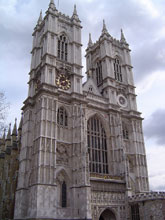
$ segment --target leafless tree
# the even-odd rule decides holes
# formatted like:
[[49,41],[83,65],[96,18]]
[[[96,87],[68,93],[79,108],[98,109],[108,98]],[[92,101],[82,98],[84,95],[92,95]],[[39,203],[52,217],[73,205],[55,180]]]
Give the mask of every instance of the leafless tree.
[[5,120],[6,120],[7,112],[9,108],[9,103],[6,102],[6,98],[4,92],[0,91],[0,136],[1,136],[3,132],[6,127]]

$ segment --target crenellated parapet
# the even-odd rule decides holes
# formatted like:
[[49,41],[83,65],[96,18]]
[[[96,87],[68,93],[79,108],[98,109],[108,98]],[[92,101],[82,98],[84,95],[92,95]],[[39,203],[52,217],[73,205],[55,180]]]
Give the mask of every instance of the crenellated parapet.
[[155,192],[157,191],[153,192],[155,191],[152,192],[142,193],[134,195],[130,197],[128,197],[128,199],[129,203],[136,202],[147,201],[152,200],[165,199],[165,192]]
[[165,213],[165,192],[155,192],[151,191],[151,192],[144,193],[140,193],[128,198],[129,209],[131,214],[132,214],[132,218],[136,213],[138,213],[139,219],[143,220],[148,219],[164,219]]
[[46,17],[45,15],[43,19],[42,12],[42,10],[40,13],[36,26],[35,25],[33,36],[34,36],[36,31],[40,31],[44,26],[46,23],[46,19],[47,19],[49,15],[51,15],[55,18],[56,17],[64,22],[69,23],[71,25],[73,25],[73,23],[79,26],[81,22],[77,13],[76,5],[74,5],[74,8],[72,16],[69,16],[63,13],[58,11],[56,8],[55,4],[53,2],[49,4],[49,7],[47,11],[46,12]]
[[[110,36],[111,37],[106,38],[106,40],[112,43],[112,45],[122,49],[123,47],[123,45],[128,48],[130,52],[129,45],[130,44],[126,43],[122,44],[124,43],[120,41],[122,40],[119,40]],[[96,41],[96,42],[89,46],[89,44],[87,49],[88,51],[89,47],[93,49],[96,49],[99,45],[102,40],[103,40],[101,36],[99,39],[99,40]],[[91,36],[90,37],[91,39]]]
[[125,48],[126,49],[130,51],[129,46],[129,45],[126,40],[122,29],[121,30],[121,36],[120,40],[117,39],[111,36],[108,31],[105,24],[105,22],[103,19],[103,27],[101,35],[98,40],[94,43],[90,43],[92,42],[91,39],[91,33],[89,36],[89,41],[88,46],[86,51],[88,52],[88,50],[95,50],[98,46],[99,48],[100,43],[105,40],[106,40],[111,43],[114,47],[117,47],[121,49]]

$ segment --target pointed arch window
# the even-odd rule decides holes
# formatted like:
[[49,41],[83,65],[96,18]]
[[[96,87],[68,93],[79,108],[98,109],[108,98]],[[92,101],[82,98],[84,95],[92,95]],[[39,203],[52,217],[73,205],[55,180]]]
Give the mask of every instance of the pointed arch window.
[[64,61],[67,61],[68,55],[68,45],[67,40],[65,35],[64,34],[60,36],[58,40],[58,58]]
[[114,69],[115,79],[120,82],[122,82],[122,77],[121,68],[121,64],[119,59],[117,58],[115,58],[114,65]]
[[93,91],[93,87],[90,85],[88,89],[88,91],[92,93]]
[[135,204],[131,205],[131,210],[132,220],[140,220],[139,207],[139,205],[138,204]]
[[101,84],[103,80],[102,73],[102,65],[101,61],[98,61],[96,64],[96,77],[97,85],[100,85]]
[[63,126],[67,127],[68,125],[68,118],[66,110],[62,107],[61,106],[58,110],[57,115],[57,124]]
[[123,139],[128,140],[129,138],[129,132],[128,127],[123,121],[122,123],[122,131]]
[[95,116],[88,120],[87,127],[87,136],[88,144],[89,162],[89,166],[90,172],[95,173],[108,174],[108,164],[107,147],[106,134],[102,124],[100,120]]
[[67,187],[65,181],[63,181],[61,187],[61,206],[63,207],[67,207]]

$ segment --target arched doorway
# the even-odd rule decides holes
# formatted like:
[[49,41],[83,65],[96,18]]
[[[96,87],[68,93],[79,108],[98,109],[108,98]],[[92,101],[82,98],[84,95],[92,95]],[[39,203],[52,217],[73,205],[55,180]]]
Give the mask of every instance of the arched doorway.
[[99,220],[116,220],[115,214],[111,211],[111,210],[108,209],[104,210],[100,216]]

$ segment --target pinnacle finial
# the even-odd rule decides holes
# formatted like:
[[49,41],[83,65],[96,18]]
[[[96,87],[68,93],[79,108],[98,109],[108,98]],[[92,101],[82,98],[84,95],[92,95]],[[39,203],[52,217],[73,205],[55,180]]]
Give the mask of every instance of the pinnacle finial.
[[77,15],[76,3],[75,5],[74,3],[74,8],[73,15]]
[[123,43],[127,43],[122,29],[121,30],[121,37],[120,42]]
[[11,124],[10,122],[9,127],[7,137],[7,139],[11,139]]
[[17,135],[17,118],[15,118],[15,123],[13,128],[12,135],[18,136]]
[[102,34],[108,34],[108,32],[106,26],[104,18],[103,21],[103,25]]
[[22,129],[23,119],[23,111],[21,114],[21,120],[20,121],[18,130],[21,130]]
[[50,0],[49,7],[50,8],[55,9],[55,5],[54,0]]
[[107,31],[105,21],[103,18],[103,30],[105,30],[106,29]]
[[103,18],[103,31],[107,31],[106,24],[105,25],[105,20]]
[[38,23],[39,25],[42,21],[42,11],[41,9],[38,21]]
[[91,47],[93,45],[91,37],[91,33],[89,33],[89,38],[88,47]]
[[2,136],[3,141],[5,141],[6,133],[6,129],[4,129],[3,138]]
[[79,18],[77,12],[76,5],[75,3],[74,8],[72,18],[73,19],[77,20],[78,22],[79,20]]
[[54,0],[50,0],[50,4],[54,4],[55,6]]

